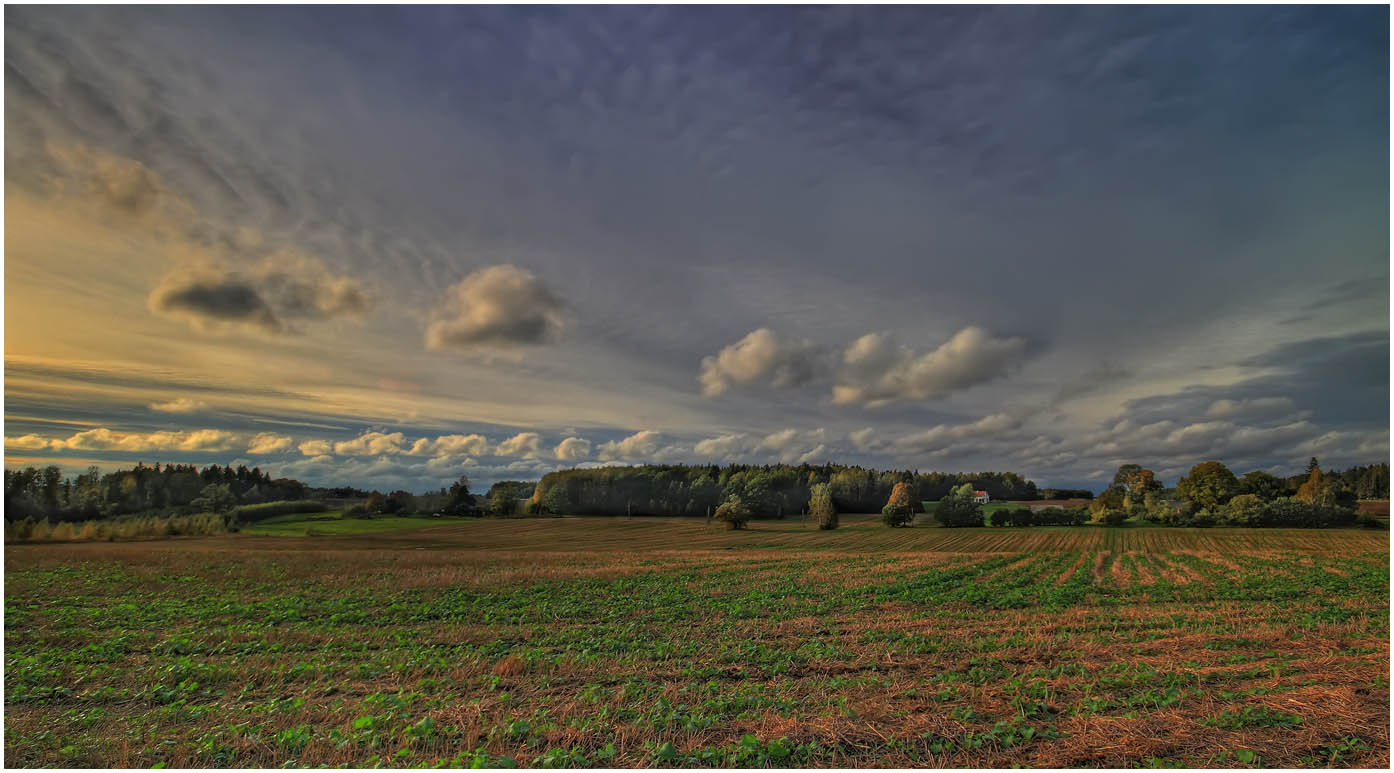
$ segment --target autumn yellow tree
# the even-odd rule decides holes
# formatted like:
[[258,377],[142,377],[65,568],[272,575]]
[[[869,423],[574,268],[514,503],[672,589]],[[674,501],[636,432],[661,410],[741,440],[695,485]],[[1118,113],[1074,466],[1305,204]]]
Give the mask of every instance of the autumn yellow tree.
[[1320,468],[1313,459],[1308,480],[1299,487],[1294,498],[1315,506],[1330,506],[1334,504],[1339,487],[1335,482],[1326,478]]
[[912,488],[908,482],[902,481],[895,484],[893,488],[887,504],[882,510],[883,522],[892,527],[896,527],[909,525],[913,520],[915,509]]

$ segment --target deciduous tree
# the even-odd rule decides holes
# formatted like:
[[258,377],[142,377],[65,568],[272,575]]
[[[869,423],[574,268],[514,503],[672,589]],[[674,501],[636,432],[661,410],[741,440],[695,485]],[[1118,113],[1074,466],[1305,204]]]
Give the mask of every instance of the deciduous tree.
[[1189,474],[1178,482],[1177,489],[1180,496],[1192,504],[1194,508],[1216,511],[1239,492],[1239,482],[1232,472],[1223,463],[1216,461],[1207,461],[1192,467]]

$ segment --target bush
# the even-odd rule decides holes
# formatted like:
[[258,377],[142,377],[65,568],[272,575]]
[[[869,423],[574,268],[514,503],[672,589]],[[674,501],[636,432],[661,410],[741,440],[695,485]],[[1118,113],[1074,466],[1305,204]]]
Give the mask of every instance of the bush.
[[718,507],[714,515],[715,519],[724,523],[727,530],[733,530],[744,529],[752,514],[750,508],[745,505],[739,496],[734,495]]
[[1357,521],[1358,525],[1365,529],[1380,530],[1388,531],[1390,529],[1388,520],[1367,516],[1360,516]]
[[818,526],[819,530],[832,530],[837,528],[839,524],[838,513],[834,504],[827,484],[816,484],[811,491],[811,496],[809,504],[810,512]]
[[980,505],[972,500],[971,495],[967,497],[953,496],[941,499],[934,515],[944,527],[979,527],[984,525],[984,518]]
[[1280,498],[1268,504],[1266,520],[1260,525],[1273,527],[1310,528],[1325,528],[1350,525],[1356,522],[1356,511],[1350,508],[1320,506],[1301,501],[1295,498]]
[[1225,506],[1220,515],[1220,523],[1224,525],[1246,527],[1264,526],[1268,518],[1269,512],[1268,504],[1255,494],[1241,494],[1232,498]]
[[1088,508],[1082,506],[1073,508],[1063,508],[1053,507],[1045,508],[1032,512],[1029,517],[1030,525],[1043,526],[1077,526],[1086,524],[1089,520],[1090,516]]
[[1017,527],[1024,527],[1037,525],[1036,516],[1030,508],[1016,508],[1014,509],[998,509],[991,512],[987,517],[989,523],[994,526]]
[[1217,518],[1210,510],[1201,509],[1188,516],[1188,520],[1184,525],[1192,527],[1197,527],[1204,528],[1213,527],[1217,522]]
[[27,541],[57,540],[66,541],[111,541],[120,538],[124,539],[189,535],[207,535],[225,533],[226,529],[224,516],[208,513],[164,518],[148,517],[132,517],[80,522],[61,522],[52,526],[44,521],[22,533],[19,527],[25,522],[18,522],[8,535],[12,538]]
[[355,504],[344,511],[343,518],[352,519],[372,519],[372,514],[364,504]]
[[882,518],[883,524],[893,528],[908,526],[913,522],[914,514],[909,507],[900,505],[888,504],[882,508]]
[[1130,513],[1126,510],[1111,508],[1106,508],[1096,513],[1097,522],[1106,526],[1118,526],[1122,524],[1130,517]]

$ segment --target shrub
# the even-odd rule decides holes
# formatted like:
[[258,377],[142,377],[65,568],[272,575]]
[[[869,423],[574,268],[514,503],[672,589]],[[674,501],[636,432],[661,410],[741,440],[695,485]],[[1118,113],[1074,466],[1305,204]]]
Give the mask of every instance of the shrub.
[[944,527],[979,527],[984,525],[984,518],[981,508],[978,503],[974,502],[970,494],[966,497],[955,495],[941,499],[934,515]]
[[362,504],[354,504],[343,512],[343,517],[350,519],[371,519],[372,515],[369,511],[367,507]]
[[838,513],[832,499],[828,485],[821,483],[812,487],[809,505],[810,511],[820,530],[832,530],[837,528],[839,524]]
[[744,503],[738,495],[733,495],[718,507],[714,515],[715,519],[723,522],[727,530],[744,529],[752,514],[750,509]]
[[1274,527],[1321,528],[1350,525],[1356,522],[1356,511],[1350,508],[1336,507],[1325,507],[1304,502],[1294,498],[1279,498],[1268,505],[1266,521],[1262,525]]
[[989,523],[994,526],[1023,527],[1037,525],[1036,516],[1030,508],[1017,508],[1013,509],[996,509],[987,516]]
[[1386,520],[1369,516],[1360,516],[1357,522],[1362,528],[1376,530],[1389,530],[1389,522]]
[[882,518],[883,524],[893,528],[908,526],[913,522],[914,515],[908,507],[888,503],[882,510]]
[[1078,526],[1087,523],[1090,518],[1090,513],[1087,507],[1065,508],[1052,507],[1040,509],[1030,513],[1029,520],[1030,525],[1045,526]]
[[1241,494],[1232,498],[1220,512],[1220,524],[1245,527],[1263,526],[1268,519],[1268,504],[1255,494]]
[[1095,514],[1097,522],[1106,526],[1118,526],[1125,522],[1130,516],[1129,512],[1125,510],[1112,508],[1105,508]]

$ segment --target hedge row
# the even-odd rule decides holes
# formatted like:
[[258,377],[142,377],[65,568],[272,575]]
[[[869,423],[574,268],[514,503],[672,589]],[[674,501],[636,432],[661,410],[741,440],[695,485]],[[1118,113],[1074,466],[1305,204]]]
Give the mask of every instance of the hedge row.
[[1051,507],[1033,511],[1029,508],[1005,509],[994,511],[989,518],[993,526],[1023,527],[1034,526],[1077,526],[1087,524],[1090,518],[1088,510],[1082,507],[1068,508]]
[[245,505],[233,509],[232,513],[240,523],[253,523],[277,516],[296,513],[313,513],[326,511],[327,507],[323,502],[316,500],[284,500],[252,505]]

